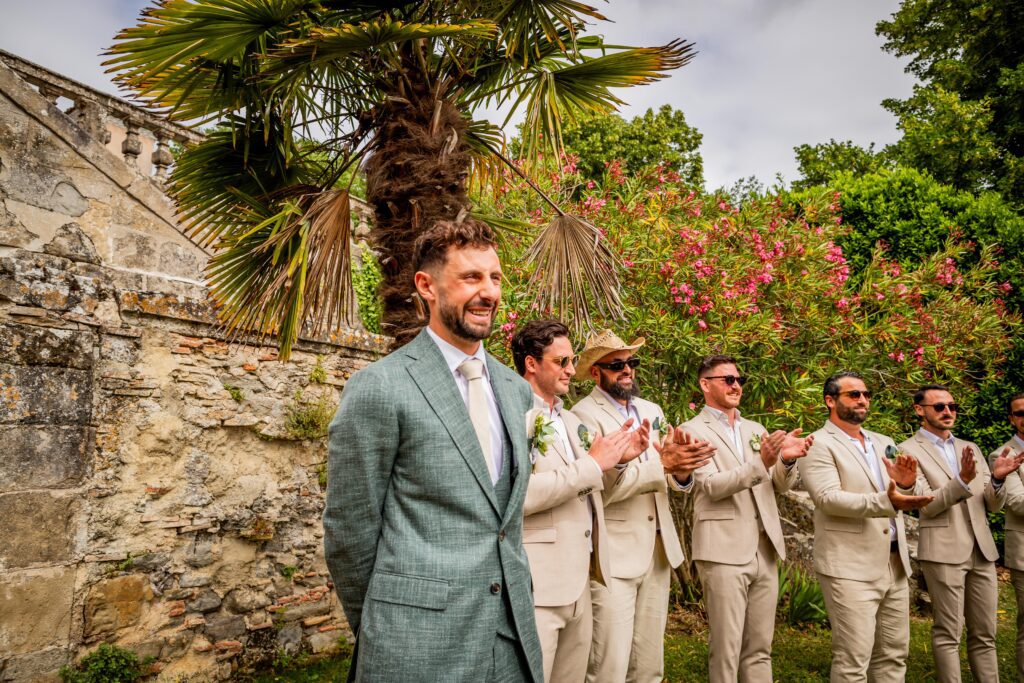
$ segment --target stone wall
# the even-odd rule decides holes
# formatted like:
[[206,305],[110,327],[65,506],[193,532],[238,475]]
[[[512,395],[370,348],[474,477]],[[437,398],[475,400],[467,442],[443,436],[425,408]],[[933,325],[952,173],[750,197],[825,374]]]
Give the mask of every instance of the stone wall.
[[0,680],[54,680],[58,669],[106,641],[138,651],[160,680],[222,680],[241,663],[285,652],[330,650],[348,632],[323,562],[321,518],[326,454],[323,438],[310,438],[309,421],[332,412],[347,376],[380,354],[386,340],[356,330],[298,343],[290,363],[278,362],[274,348],[231,346],[219,335],[201,278],[207,255],[180,232],[158,183],[137,173],[0,63]]

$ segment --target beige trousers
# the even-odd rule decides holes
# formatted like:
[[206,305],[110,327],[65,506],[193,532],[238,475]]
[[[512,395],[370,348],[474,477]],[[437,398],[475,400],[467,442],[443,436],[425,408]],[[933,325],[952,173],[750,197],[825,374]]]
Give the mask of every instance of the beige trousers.
[[609,578],[607,587],[595,582],[591,582],[594,621],[592,645],[586,681],[592,683],[662,683],[664,667],[664,636],[667,617],[671,570],[659,535],[650,565],[643,575],[630,579]]
[[1018,681],[1024,683],[1024,570],[1011,569],[1011,581],[1015,592],[1017,608],[1017,612],[1016,625],[1017,629],[1016,644],[1016,661]]
[[709,623],[709,679],[711,683],[733,683],[738,680],[753,683],[772,683],[771,651],[778,594],[778,578],[777,555],[769,539],[762,532],[755,558],[743,565],[732,565],[698,560],[697,565],[701,578]]
[[898,553],[891,553],[887,573],[878,581],[860,581],[836,578],[818,574],[832,628],[832,651],[833,655],[830,679],[832,683],[856,683],[870,680],[874,683],[902,683],[905,677],[909,643],[909,590],[907,578]]
[[535,617],[543,656],[544,680],[550,683],[583,683],[586,677],[588,662],[592,641],[593,623],[590,588],[586,585],[581,596],[575,602],[565,606],[543,607],[535,607]]
[[932,631],[933,652],[939,681],[943,683],[959,683],[961,679],[959,645],[965,622],[967,629],[967,654],[974,681],[999,682],[998,663],[995,645],[998,593],[997,578],[994,562],[985,559],[976,546],[971,557],[963,564],[949,564],[921,561],[921,566],[933,604],[934,621]]

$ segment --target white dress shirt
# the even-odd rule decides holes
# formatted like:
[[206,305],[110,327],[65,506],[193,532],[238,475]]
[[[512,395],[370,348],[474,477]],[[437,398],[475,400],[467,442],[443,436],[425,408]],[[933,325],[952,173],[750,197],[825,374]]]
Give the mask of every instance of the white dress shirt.
[[742,420],[739,409],[735,409],[735,417],[734,422],[730,424],[728,416],[725,412],[710,406],[706,405],[707,410],[717,419],[730,438],[740,459],[745,461],[746,455],[743,445],[740,425]]
[[455,380],[463,400],[468,405],[468,381],[458,370],[459,365],[468,358],[477,358],[483,362],[483,384],[488,402],[488,409],[491,425],[490,435],[491,449],[495,466],[495,472],[492,476],[492,483],[496,483],[501,473],[504,461],[502,432],[504,428],[497,402],[491,385],[486,360],[486,354],[482,342],[474,354],[467,354],[440,338],[431,328],[427,327],[427,332],[437,345],[442,354],[447,365]]
[[1021,438],[1020,435],[1014,435],[1013,439],[1016,443],[1018,449],[1024,452],[1024,439]]
[[930,431],[920,428],[919,433],[923,435],[935,446],[937,450],[945,459],[954,477],[964,489],[969,491],[969,485],[964,482],[960,476],[960,463],[955,450],[955,442],[952,434],[945,440]]
[[[843,433],[852,443],[860,454],[872,473],[880,490],[885,491],[887,487],[885,486],[881,471],[881,463],[870,438],[866,433],[861,430],[860,435],[864,439],[863,446],[859,438],[849,436],[844,431]],[[890,534],[890,540],[897,540],[897,533],[895,517],[889,518]]]

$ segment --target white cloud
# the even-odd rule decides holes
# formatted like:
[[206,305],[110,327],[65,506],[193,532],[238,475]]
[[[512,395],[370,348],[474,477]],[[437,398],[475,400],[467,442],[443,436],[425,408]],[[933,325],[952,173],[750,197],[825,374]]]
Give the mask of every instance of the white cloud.
[[[627,117],[667,103],[684,111],[689,122],[704,134],[703,154],[708,185],[713,188],[752,174],[769,184],[778,172],[791,180],[797,176],[792,147],[801,144],[827,141],[830,137],[885,144],[898,138],[893,118],[879,104],[884,97],[906,97],[914,81],[902,71],[902,62],[881,50],[881,41],[874,33],[874,24],[898,9],[898,0],[693,0],[613,0],[598,7],[613,23],[601,23],[593,28],[617,44],[660,45],[678,37],[695,42],[699,55],[689,64],[657,84],[622,91]],[[101,53],[120,29],[133,23],[147,3],[131,0],[2,0],[3,21],[0,25],[0,47],[101,90],[116,94],[116,88],[103,70]]]

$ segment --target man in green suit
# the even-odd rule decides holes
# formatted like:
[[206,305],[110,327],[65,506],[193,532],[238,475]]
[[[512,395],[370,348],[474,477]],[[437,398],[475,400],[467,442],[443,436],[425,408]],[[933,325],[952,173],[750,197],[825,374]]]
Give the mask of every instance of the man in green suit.
[[356,640],[350,681],[543,681],[542,657],[534,618],[530,572],[522,541],[523,506],[530,470],[524,415],[532,405],[532,390],[524,380],[485,352],[481,341],[490,335],[500,299],[501,269],[492,234],[487,226],[469,219],[462,223],[440,222],[417,239],[414,252],[416,290],[429,309],[429,325],[411,343],[361,370],[349,380],[330,428],[327,504],[324,515],[326,561]]

